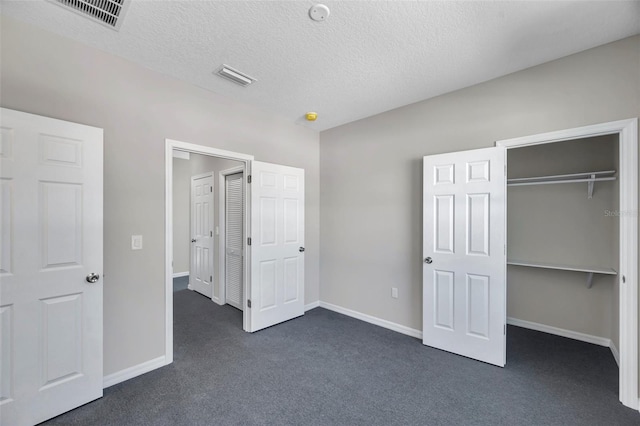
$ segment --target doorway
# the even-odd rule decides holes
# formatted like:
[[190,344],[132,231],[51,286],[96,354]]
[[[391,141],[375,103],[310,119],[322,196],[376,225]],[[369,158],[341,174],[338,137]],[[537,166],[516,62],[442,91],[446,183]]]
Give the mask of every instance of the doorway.
[[[241,300],[243,323],[243,331],[254,332],[304,315],[304,169],[256,161],[253,156],[167,139],[165,143],[165,220],[165,358],[169,364],[173,361],[173,278],[175,263],[173,248],[174,213],[173,208],[173,157],[175,151],[233,161],[241,167],[246,178],[239,185],[245,201],[242,207],[242,239],[241,250],[243,258],[241,269]],[[212,297],[216,290],[214,285]]]
[[[638,229],[638,119],[630,119],[535,135],[495,142],[497,147],[503,147],[508,151],[512,149],[532,147],[538,145],[575,141],[580,139],[609,137],[609,140],[617,143],[616,162],[617,187],[614,196],[617,201],[617,211],[611,212],[618,219],[616,241],[618,248],[618,255],[614,266],[619,285],[615,302],[619,310],[617,331],[619,342],[619,400],[628,407],[638,409]],[[587,180],[591,179],[586,196],[592,197],[596,179],[605,179],[611,175],[590,174]],[[611,275],[607,270],[600,268],[596,271],[581,271],[587,273],[587,287],[593,286],[594,274]]]

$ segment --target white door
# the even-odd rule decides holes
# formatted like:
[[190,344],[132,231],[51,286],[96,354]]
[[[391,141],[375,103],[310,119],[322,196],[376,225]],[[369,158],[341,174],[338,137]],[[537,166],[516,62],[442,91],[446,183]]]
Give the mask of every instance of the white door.
[[250,331],[256,331],[304,314],[304,169],[253,161],[251,167],[252,180],[251,189],[251,266],[250,319]]
[[0,185],[1,191],[0,248],[0,423],[4,425],[32,425],[58,415],[102,396],[103,378],[103,133],[100,129],[1,108],[0,113]]
[[189,288],[198,292],[210,298],[212,297],[214,241],[213,232],[214,213],[213,204],[213,172],[191,177],[191,245],[190,268]]
[[423,344],[500,366],[504,366],[506,361],[506,217],[505,152],[504,148],[490,148],[424,157],[423,212]]
[[225,176],[225,234],[225,287],[226,302],[231,305],[243,311],[243,253],[244,239],[243,235],[244,219],[244,198],[243,189],[244,185],[243,172]]

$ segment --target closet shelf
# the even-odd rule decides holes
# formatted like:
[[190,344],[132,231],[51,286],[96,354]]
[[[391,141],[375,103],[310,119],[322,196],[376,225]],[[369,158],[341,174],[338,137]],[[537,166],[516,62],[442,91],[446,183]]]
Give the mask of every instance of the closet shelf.
[[602,268],[570,265],[556,264],[544,262],[536,262],[517,260],[507,260],[507,264],[509,265],[549,269],[582,272],[587,273],[587,288],[591,288],[592,284],[593,274],[613,275],[617,275],[617,271],[611,268]]
[[515,186],[538,185],[548,184],[571,183],[588,183],[588,198],[591,199],[593,194],[594,183],[601,181],[609,181],[616,180],[615,174],[616,170],[611,170],[607,171],[600,171],[570,174],[521,178],[507,179],[507,186]]

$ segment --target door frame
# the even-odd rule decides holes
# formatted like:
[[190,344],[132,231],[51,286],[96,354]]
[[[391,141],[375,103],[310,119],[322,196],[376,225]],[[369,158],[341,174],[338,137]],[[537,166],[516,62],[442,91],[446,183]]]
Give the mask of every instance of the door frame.
[[[189,214],[189,219],[190,223],[189,230],[189,236],[192,241],[193,237],[193,216],[194,212],[192,211],[193,205],[193,185],[194,179],[198,179],[202,178],[211,177],[213,182],[215,180],[213,171],[190,176]],[[192,263],[195,257],[194,254],[195,247],[191,243],[189,250],[189,277],[188,290],[196,291],[191,285],[191,276],[193,267]],[[214,212],[215,206],[215,197],[211,196],[213,208],[211,209],[210,216],[211,223],[215,224],[215,216]],[[212,252],[210,256],[210,261],[213,269],[216,247],[215,248],[215,243],[212,248]],[[214,283],[212,281],[211,284],[212,300],[214,291],[213,290]]]
[[[212,298],[214,302],[220,305],[226,304],[226,255],[225,257],[226,249],[225,245],[226,231],[226,191],[225,180],[226,176],[242,172],[244,177],[246,174],[243,166],[238,166],[218,172],[218,193],[219,215],[218,253],[219,257],[218,268],[219,277],[218,281],[219,285],[218,292],[219,295],[218,300]],[[243,258],[247,254],[243,252]],[[245,205],[247,201],[245,198]]]
[[638,231],[638,119],[634,118],[551,132],[504,140],[496,141],[496,146],[508,149],[607,135],[618,135],[619,139],[619,212],[629,212],[620,216],[619,276],[626,278],[626,284],[620,283],[619,305],[620,309],[619,330],[619,353],[620,357],[619,372],[619,399],[627,407],[638,409],[640,405],[638,398]]
[[[251,174],[251,163],[255,156],[169,139],[165,139],[165,364],[173,363],[173,154],[174,150],[190,152],[191,153],[212,156],[238,161],[244,163],[245,176]],[[243,330],[248,331],[251,323],[250,318],[251,313],[247,306],[247,297],[250,287],[249,269],[250,265],[250,253],[247,247],[247,239],[245,238],[243,244],[245,258],[243,282],[244,291]],[[250,203],[246,202],[244,209],[244,229],[245,235],[250,235]],[[245,199],[250,199],[250,186],[245,178],[244,183]]]

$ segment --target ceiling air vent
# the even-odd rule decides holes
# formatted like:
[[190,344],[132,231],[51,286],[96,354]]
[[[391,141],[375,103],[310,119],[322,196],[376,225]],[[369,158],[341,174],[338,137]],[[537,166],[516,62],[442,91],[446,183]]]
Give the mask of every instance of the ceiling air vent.
[[245,74],[224,64],[214,73],[228,80],[245,87],[258,80]]
[[128,7],[130,0],[49,0],[52,2],[60,5],[115,30],[119,30],[125,12]]

